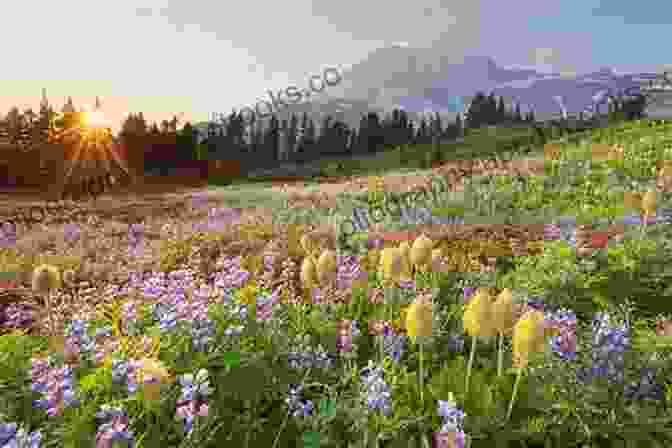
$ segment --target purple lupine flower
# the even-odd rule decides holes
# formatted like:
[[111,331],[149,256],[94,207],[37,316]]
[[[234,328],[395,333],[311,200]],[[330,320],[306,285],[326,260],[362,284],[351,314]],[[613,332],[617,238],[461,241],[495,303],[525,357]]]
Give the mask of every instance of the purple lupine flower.
[[16,225],[11,222],[4,222],[0,228],[0,248],[7,248],[15,246],[17,239],[17,232]]
[[228,291],[239,288],[247,281],[250,276],[249,272],[241,268],[241,263],[242,259],[240,256],[233,258],[227,257],[222,263],[222,270],[214,274],[214,287]]
[[443,419],[443,429],[455,430],[462,429],[465,416],[467,415],[463,411],[456,407],[456,403],[451,400],[438,400],[438,413]]
[[549,320],[552,326],[558,329],[560,334],[551,338],[551,344],[553,352],[559,356],[564,360],[573,360],[576,358],[577,342],[577,337],[576,333],[577,321],[576,315],[572,310],[562,309],[554,313],[549,314]]
[[20,329],[28,328],[35,322],[36,310],[27,303],[15,302],[5,305],[4,307],[0,307],[0,325],[7,328]]
[[594,317],[592,325],[593,329],[592,348],[593,367],[589,370],[585,369],[580,369],[576,372],[578,377],[583,383],[594,377],[606,377],[610,383],[622,383],[624,379],[624,352],[630,348],[629,328],[626,326],[615,326],[610,323],[610,316],[606,313],[597,313]]
[[39,448],[42,437],[40,431],[29,433],[24,428],[18,428],[17,423],[0,423],[0,447],[5,448]]
[[188,436],[193,432],[193,425],[195,418],[199,416],[206,417],[209,415],[209,407],[207,403],[199,403],[196,401],[189,401],[178,406],[176,410],[176,417],[185,420],[185,431]]
[[[434,443],[436,448],[464,448],[465,440],[465,435],[463,431],[463,425],[466,414],[458,408],[452,397],[452,392],[448,400],[439,400],[437,412],[442,418],[442,426],[440,431],[434,433]],[[450,443],[454,437],[455,444]]]
[[208,406],[205,402],[206,399],[212,392],[208,378],[208,371],[202,368],[195,376],[192,374],[187,374],[180,376],[179,381],[182,387],[181,394],[176,413],[176,417],[180,418],[185,420],[185,431],[188,435],[192,432],[194,419],[198,416],[207,416],[209,410]]
[[129,376],[129,362],[125,360],[119,359],[112,359],[112,379],[114,383],[121,384],[126,381]]
[[370,359],[368,366],[362,370],[365,372],[362,376],[362,383],[364,387],[364,398],[367,405],[372,411],[380,411],[386,416],[390,414],[392,410],[391,395],[391,390],[389,386],[383,379],[384,373],[382,368],[374,366],[373,362]]
[[117,408],[113,408],[104,405],[102,411],[96,414],[96,417],[106,422],[99,427],[96,436],[96,448],[112,448],[118,444],[124,443],[129,448],[133,447],[134,443],[134,435],[128,428],[128,419],[123,410]]
[[66,329],[66,340],[65,338],[66,345],[69,345],[74,353],[75,351],[78,355],[82,355],[89,360],[93,360],[96,352],[96,343],[95,338],[88,333],[89,327],[90,325],[88,321],[77,319],[71,322]]
[[367,273],[361,269],[360,257],[350,255],[348,256],[338,256],[337,273],[337,289],[351,289],[354,282],[360,280],[367,279]]
[[353,340],[361,335],[361,331],[359,330],[357,321],[353,320],[346,320],[339,322],[339,326],[336,342],[337,351],[341,353],[351,353],[354,349]]
[[562,229],[556,224],[545,224],[544,227],[543,239],[547,241],[554,241],[558,240],[562,238]]
[[200,223],[195,226],[196,231],[203,232],[218,232],[225,231],[228,226],[237,224],[241,221],[242,215],[242,209],[223,207],[225,208],[211,208],[208,213],[208,217],[206,223]]
[[81,238],[82,233],[81,228],[78,224],[74,223],[68,223],[63,226],[64,237],[65,241],[69,244],[74,244],[78,242]]
[[262,295],[257,298],[256,305],[256,318],[258,322],[267,322],[271,320],[273,316],[274,307],[278,304],[279,300],[279,290],[275,290],[271,295]]
[[288,353],[288,363],[291,368],[298,369],[303,369],[314,368],[326,370],[332,368],[333,362],[329,354],[320,346],[316,350],[294,351]]
[[205,369],[200,369],[196,375],[190,374],[181,375],[178,380],[181,386],[181,401],[203,400],[210,396],[212,392],[211,384],[210,384],[208,371]]
[[383,349],[386,354],[392,358],[395,363],[398,363],[406,350],[408,343],[408,337],[404,335],[395,333],[395,331],[389,326],[384,329],[383,342]]
[[192,322],[192,343],[194,351],[199,352],[206,352],[209,346],[214,340],[216,333],[216,323],[210,319],[198,319],[193,321]]
[[665,395],[665,390],[662,384],[662,380],[656,369],[651,367],[640,368],[639,379],[636,383],[632,382],[626,385],[624,393],[626,400],[630,400],[634,401],[645,400],[660,401],[664,399]]
[[31,390],[42,394],[43,398],[34,401],[34,406],[45,410],[50,417],[61,415],[65,407],[76,405],[78,402],[74,392],[73,373],[71,368],[66,366],[59,368],[50,368],[48,358],[45,365],[45,359],[33,359],[33,364],[31,368]]
[[312,401],[303,399],[303,387],[299,385],[299,386],[295,388],[290,386],[289,396],[285,400],[285,402],[288,406],[288,410],[291,415],[295,417],[309,417],[312,413],[314,409]]

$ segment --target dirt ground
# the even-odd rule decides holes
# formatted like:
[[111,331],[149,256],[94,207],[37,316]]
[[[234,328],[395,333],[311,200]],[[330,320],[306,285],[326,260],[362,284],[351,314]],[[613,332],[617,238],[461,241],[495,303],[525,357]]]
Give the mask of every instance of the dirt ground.
[[[94,200],[47,202],[42,191],[35,190],[0,191],[0,217],[3,221],[12,220],[16,223],[26,219],[48,225],[67,221],[68,215],[95,215],[98,219],[129,223],[142,221],[149,216],[157,218],[162,217],[173,220],[178,219],[189,206],[189,196],[207,194],[209,206],[216,206],[221,201],[224,191],[209,189],[207,185],[197,179],[187,180],[181,179],[179,184],[147,179],[140,186],[121,188],[104,193]],[[294,206],[333,207],[338,193],[359,193],[367,191],[370,177],[363,176],[328,179],[321,183],[291,182],[279,182],[267,188],[272,192],[288,194]],[[482,161],[446,163],[430,171],[446,178],[457,191],[463,187],[463,175],[511,175],[519,172],[524,175],[543,175],[543,159],[517,160],[503,166],[484,166]],[[427,184],[429,179],[428,172],[420,174],[391,174],[384,177],[386,191],[398,193],[405,192]],[[254,213],[266,214],[268,210],[256,209]],[[45,208],[49,216],[44,216]]]

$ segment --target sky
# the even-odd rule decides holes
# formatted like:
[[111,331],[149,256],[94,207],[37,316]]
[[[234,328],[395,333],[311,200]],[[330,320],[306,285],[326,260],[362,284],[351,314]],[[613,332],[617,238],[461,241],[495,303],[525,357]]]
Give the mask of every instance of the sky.
[[175,113],[187,120],[198,121],[267,99],[267,90],[277,91],[292,85],[304,88],[308,78],[331,66],[342,70],[364,59],[372,51],[401,41],[412,47],[432,47],[457,60],[464,54],[490,55],[499,65],[534,65],[550,67],[566,73],[584,72],[608,65],[618,71],[655,70],[663,64],[672,63],[669,47],[672,2],[665,0],[534,0],[417,0],[413,2],[370,0],[294,0],[287,2],[264,0],[235,2],[195,0],[69,0],[65,2],[14,2],[0,14],[0,35],[5,43],[0,81],[0,112],[5,114],[11,106],[38,108],[42,88],[46,88],[51,103],[59,109],[69,94],[77,106],[94,103],[96,94],[102,97],[106,118],[117,124],[130,112],[143,112],[149,120],[169,119]]

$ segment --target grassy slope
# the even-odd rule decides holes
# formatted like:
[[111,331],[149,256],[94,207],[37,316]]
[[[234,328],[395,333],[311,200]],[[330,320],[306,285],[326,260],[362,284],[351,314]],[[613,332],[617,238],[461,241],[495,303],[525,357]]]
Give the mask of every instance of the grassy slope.
[[[442,145],[441,152],[443,161],[456,161],[468,159],[481,159],[490,157],[494,154],[506,159],[535,156],[543,156],[543,147],[534,144],[517,147],[513,146],[517,139],[532,134],[530,129],[485,128],[471,132],[462,142]],[[342,177],[349,176],[387,175],[416,173],[428,175],[431,171],[425,168],[424,159],[432,145],[417,145],[405,148],[403,154],[398,150],[391,150],[380,153],[375,159],[354,160],[344,159],[337,162],[332,159],[317,163],[326,175]],[[227,206],[246,208],[251,207],[262,207],[276,210],[287,218],[293,213],[302,214],[316,213],[313,220],[327,222],[327,211],[323,210],[309,211],[283,210],[288,195],[269,189],[273,182],[267,179],[247,180],[236,181],[230,186],[213,186],[212,190],[223,198]],[[669,134],[669,128],[658,127],[650,128],[647,120],[642,122],[615,124],[609,128],[592,130],[564,139],[557,139],[569,147],[576,147],[579,143],[631,141],[643,138],[659,138]],[[306,179],[306,193],[319,185],[319,177],[311,180]],[[487,222],[502,222],[505,217],[496,215],[487,219]],[[345,195],[346,200],[353,199],[352,195]],[[486,216],[479,216],[479,220],[486,221]],[[459,205],[451,202],[451,208]],[[337,163],[341,164],[342,168],[337,168]],[[305,218],[310,221],[308,214]]]

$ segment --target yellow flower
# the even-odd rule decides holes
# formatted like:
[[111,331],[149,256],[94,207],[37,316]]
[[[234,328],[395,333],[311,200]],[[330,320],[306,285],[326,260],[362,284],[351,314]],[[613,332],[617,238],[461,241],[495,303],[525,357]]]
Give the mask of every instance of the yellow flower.
[[434,242],[423,234],[415,240],[410,250],[410,261],[411,265],[417,268],[422,268],[427,266],[431,262],[432,254],[432,249],[434,245]]
[[368,272],[374,272],[377,266],[379,266],[381,255],[381,251],[378,249],[371,249],[367,254],[364,263],[367,266],[363,266],[363,269]]
[[384,279],[390,281],[394,281],[398,280],[402,266],[401,255],[398,248],[386,248],[382,250],[380,258],[380,271]]
[[301,247],[304,251],[306,256],[311,256],[316,249],[316,246],[314,240],[307,234],[303,236],[302,236],[300,240],[300,243]]
[[514,366],[518,368],[525,368],[529,363],[530,354],[544,351],[545,333],[544,317],[543,313],[537,310],[531,310],[518,321],[514,327],[513,342],[513,356]]
[[136,374],[136,379],[143,389],[143,393],[148,401],[155,401],[160,399],[160,390],[162,384],[168,384],[173,382],[172,377],[168,370],[158,359],[148,358],[142,358],[140,361],[140,366]]
[[322,284],[330,282],[335,280],[337,275],[337,260],[336,253],[331,250],[325,250],[320,257],[317,262],[316,268],[318,281]]
[[409,338],[415,343],[417,337],[429,337],[432,335],[433,325],[433,315],[431,302],[416,299],[414,303],[410,305],[406,312],[406,328]]
[[34,269],[32,277],[32,289],[37,292],[42,293],[46,293],[61,286],[61,278],[59,269],[53,265],[43,264]]
[[513,296],[511,292],[508,288],[505,288],[498,296],[492,307],[493,317],[493,322],[496,332],[504,334],[509,334],[513,329],[516,320],[514,303],[513,300]]
[[410,256],[410,246],[408,242],[402,242],[399,247],[399,251],[401,258],[401,270],[399,276],[399,280],[404,281],[410,281],[413,279],[411,267]]
[[254,281],[244,287],[239,290],[238,297],[238,302],[242,304],[253,305],[256,301],[257,296],[258,298],[259,292],[259,288]]
[[494,335],[494,327],[492,321],[492,308],[493,306],[491,294],[485,288],[479,288],[474,294],[466,306],[463,316],[463,325],[467,334],[473,337],[490,337]]
[[443,254],[441,249],[434,249],[431,253],[431,267],[432,271],[437,272],[441,272],[443,269],[443,263],[444,259]]
[[300,274],[300,279],[303,286],[307,289],[311,290],[317,286],[318,281],[316,268],[311,257],[309,256],[304,258]]
[[655,215],[657,204],[656,190],[649,190],[643,195],[641,205],[642,210],[644,214],[648,216]]
[[629,209],[639,210],[641,209],[642,197],[641,193],[630,191],[624,191],[624,206]]

